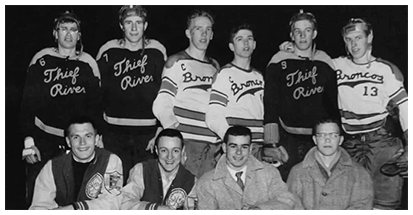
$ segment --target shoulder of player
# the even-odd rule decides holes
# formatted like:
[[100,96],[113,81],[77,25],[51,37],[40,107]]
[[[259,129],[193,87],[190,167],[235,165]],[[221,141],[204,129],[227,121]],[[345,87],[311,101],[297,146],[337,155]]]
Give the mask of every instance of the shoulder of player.
[[113,39],[111,40],[110,40],[100,47],[98,54],[96,58],[98,60],[100,59],[102,54],[108,50],[112,48],[120,48],[120,40],[118,39]]
[[83,51],[79,58],[79,60],[84,62],[87,63],[92,64],[96,64],[96,62],[94,58],[89,54],[88,53]]
[[55,53],[55,49],[51,47],[47,48],[45,48],[37,52],[34,56],[30,62],[30,65],[29,66],[36,63],[38,59],[39,59],[46,55],[54,55]]
[[381,58],[377,58],[375,61],[382,64],[384,66],[390,69],[388,70],[397,77],[395,78],[403,83],[404,78],[403,75],[397,66],[389,61],[385,60]]
[[188,60],[193,59],[184,51],[180,51],[182,52],[179,52],[168,57],[168,58],[165,64],[165,68],[170,68],[177,62],[181,60]]
[[158,41],[154,39],[148,39],[147,38],[146,43],[145,49],[149,49],[151,48],[160,50],[166,57],[166,49],[164,45]]
[[276,64],[282,61],[287,59],[291,59],[294,58],[295,55],[292,53],[283,51],[279,51],[274,55],[273,56],[268,64],[268,65],[272,64]]
[[217,70],[218,72],[220,69],[220,67],[218,61],[211,57],[207,57],[211,63]]

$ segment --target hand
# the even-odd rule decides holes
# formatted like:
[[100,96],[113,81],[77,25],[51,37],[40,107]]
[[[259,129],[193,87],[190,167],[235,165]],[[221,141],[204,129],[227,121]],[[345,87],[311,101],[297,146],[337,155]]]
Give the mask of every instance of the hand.
[[157,210],[173,210],[171,208],[165,205],[160,205],[162,206],[158,206]]
[[269,145],[264,145],[263,150],[262,149],[263,154],[262,159],[267,162],[270,163],[276,163],[278,162],[282,164],[283,163],[287,162],[289,158],[288,154],[283,146],[279,146],[277,147],[273,145],[267,146]]
[[98,142],[96,146],[100,148],[104,148],[103,137],[103,135],[98,135],[99,137]]
[[150,150],[153,155],[154,146],[155,144],[156,134],[148,143],[147,148],[146,146],[146,151],[149,151]]
[[[39,149],[34,145],[29,148],[28,149],[30,149],[34,151],[35,152],[27,155],[25,155],[24,154],[23,159],[25,159],[27,163],[33,164],[38,162],[41,161],[41,155]],[[23,149],[26,150],[27,150],[27,149]]]
[[282,43],[279,47],[280,51],[288,52],[293,53],[295,50],[292,42],[286,41]]

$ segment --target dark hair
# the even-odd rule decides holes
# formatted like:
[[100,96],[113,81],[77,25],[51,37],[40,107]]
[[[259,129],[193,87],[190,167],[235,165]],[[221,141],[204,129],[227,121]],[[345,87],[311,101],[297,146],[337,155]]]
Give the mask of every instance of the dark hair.
[[82,115],[78,116],[75,116],[68,121],[65,131],[65,137],[68,137],[70,132],[70,127],[75,124],[81,124],[90,123],[94,129],[96,135],[98,131],[96,125],[96,124],[92,118],[88,116]]
[[294,24],[298,21],[303,20],[307,20],[312,23],[313,27],[313,30],[317,30],[317,22],[315,17],[312,13],[306,12],[305,12],[301,9],[298,14],[293,15],[289,23],[290,29],[292,33],[294,30]]
[[238,25],[232,28],[230,32],[230,36],[229,41],[231,43],[233,43],[233,40],[236,34],[241,30],[248,30],[252,32],[253,37],[254,37],[254,33],[252,27],[248,23],[245,23]]
[[158,144],[161,137],[176,137],[180,139],[181,141],[182,149],[184,146],[184,140],[182,135],[180,131],[175,129],[168,128],[163,130],[158,134],[158,135],[155,140],[155,146],[158,147]]
[[314,125],[312,133],[314,134],[312,135],[315,135],[317,131],[318,126],[322,124],[332,123],[337,125],[337,126],[339,130],[339,134],[342,135],[343,131],[342,133],[341,123],[337,120],[336,120],[329,118],[325,118],[318,120]]
[[201,10],[194,10],[188,15],[187,20],[187,27],[189,30],[192,20],[198,17],[205,17],[209,19],[211,22],[213,26],[214,24],[214,20],[211,14],[205,11]]
[[251,141],[252,137],[252,134],[250,129],[244,126],[239,125],[235,125],[231,127],[230,127],[226,132],[224,136],[224,143],[227,143],[229,138],[229,135],[234,136],[249,136]]

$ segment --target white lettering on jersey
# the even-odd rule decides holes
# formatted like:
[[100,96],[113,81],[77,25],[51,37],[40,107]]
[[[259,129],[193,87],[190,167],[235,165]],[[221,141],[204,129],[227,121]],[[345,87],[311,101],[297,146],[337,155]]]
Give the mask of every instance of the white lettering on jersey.
[[316,84],[317,71],[317,67],[314,66],[312,70],[311,71],[303,72],[299,70],[298,70],[295,72],[287,75],[286,77],[287,81],[290,81],[287,84],[288,88],[292,86],[300,83],[306,81],[306,80],[311,78],[313,84]]
[[45,83],[48,83],[52,81],[56,81],[68,78],[72,78],[72,84],[76,84],[76,79],[79,75],[79,71],[80,69],[81,68],[77,67],[73,70],[71,70],[64,72],[61,71],[62,69],[58,67],[57,67],[53,69],[48,69],[44,71],[44,75],[47,77],[44,80]]
[[145,73],[145,65],[147,65],[147,55],[144,55],[142,59],[140,60],[134,60],[131,62],[128,58],[128,60],[125,58],[121,61],[115,64],[114,65],[114,70],[117,71],[113,74],[118,77],[119,75],[127,73],[140,67],[140,71],[142,75],[143,74]]

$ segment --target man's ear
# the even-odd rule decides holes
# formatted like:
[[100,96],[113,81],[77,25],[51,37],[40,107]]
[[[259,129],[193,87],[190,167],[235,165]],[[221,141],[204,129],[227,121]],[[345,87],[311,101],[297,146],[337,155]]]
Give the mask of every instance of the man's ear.
[[294,41],[294,37],[292,32],[290,32],[290,35],[291,41]]
[[315,135],[313,135],[312,138],[315,145],[317,145],[317,143]]
[[340,138],[339,141],[339,146],[341,146],[344,141],[344,137],[342,136],[338,137]]
[[368,43],[371,44],[372,44],[373,38],[373,32],[371,32],[367,37]]
[[159,154],[157,146],[154,146],[155,151],[157,156],[159,156]]
[[233,43],[229,43],[229,48],[233,53],[234,51],[234,44]]
[[124,29],[123,25],[119,23],[119,26],[122,31],[124,31]]
[[181,152],[181,164],[184,165],[185,165],[187,159],[187,155],[185,146],[184,146]]
[[55,39],[56,41],[58,38],[57,30],[55,28],[53,31],[53,36]]
[[227,145],[224,141],[222,144],[222,149],[225,154],[227,150]]
[[96,134],[95,137],[95,145],[94,143],[95,146],[98,145],[99,139],[100,139],[100,135]]
[[69,148],[72,148],[71,145],[69,138],[70,137],[66,137],[65,139],[67,144]]
[[191,38],[190,30],[188,29],[186,29],[185,32],[186,37],[189,39]]
[[319,31],[315,30],[314,29],[312,39],[314,40],[318,34],[318,32]]
[[146,30],[148,26],[148,22],[145,22],[144,27],[144,32]]

